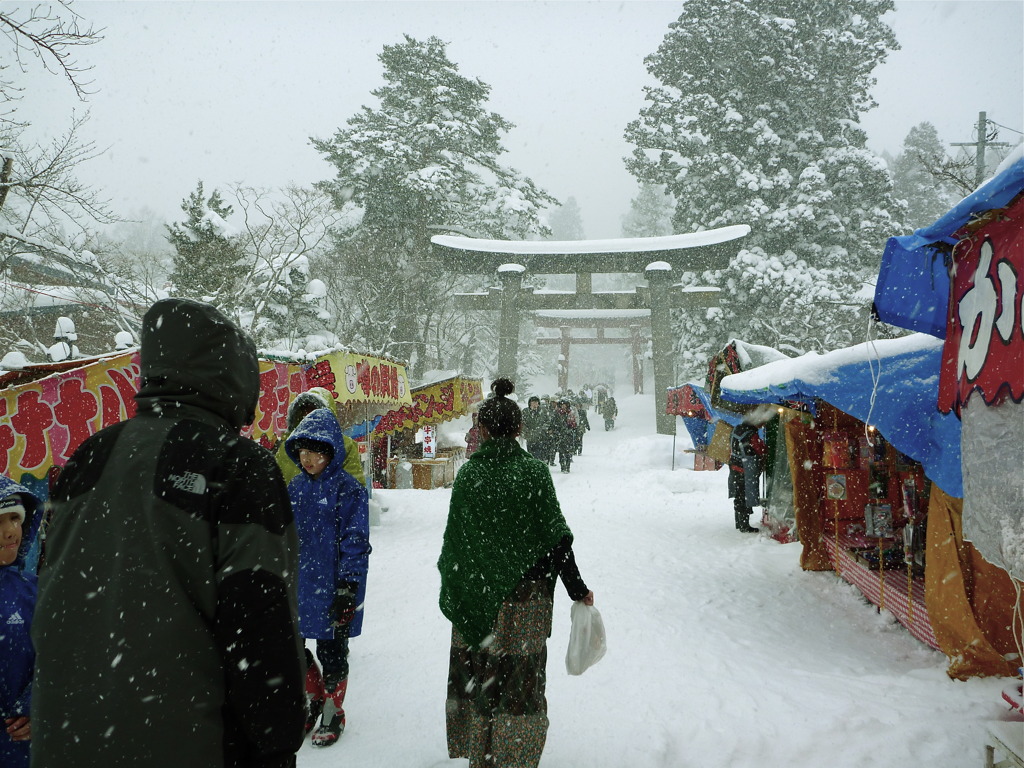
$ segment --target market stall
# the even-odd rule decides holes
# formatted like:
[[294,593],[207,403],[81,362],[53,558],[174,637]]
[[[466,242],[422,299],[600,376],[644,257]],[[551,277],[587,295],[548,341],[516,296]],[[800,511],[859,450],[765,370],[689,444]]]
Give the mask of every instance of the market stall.
[[[410,403],[385,414],[372,433],[380,455],[387,457],[386,468],[382,479],[385,486],[390,488],[403,487],[426,489],[449,486],[454,482],[455,474],[465,457],[465,449],[460,446],[426,446],[430,455],[424,455],[424,444],[437,440],[434,430],[439,424],[465,416],[483,399],[482,380],[459,376],[453,376],[412,388]],[[418,443],[414,436],[422,430],[426,430],[423,439]]]
[[[982,674],[988,663],[1004,668],[1013,601],[1005,599],[1007,580],[956,558],[953,510],[963,487],[960,469],[960,424],[953,414],[941,414],[935,407],[943,342],[922,333],[900,339],[880,340],[821,355],[813,354],[725,378],[722,384],[723,397],[747,404],[805,400],[807,409],[784,408],[785,437],[796,498],[796,519],[802,545],[801,566],[809,570],[835,569],[839,576],[856,585],[871,602],[890,611],[915,637],[946,653],[950,660],[949,674],[958,677]],[[964,583],[972,581],[976,596],[986,596],[973,604],[964,597]]]
[[[728,375],[755,369],[770,363],[790,359],[787,355],[771,347],[752,344],[734,338],[719,352],[709,360],[705,391],[709,401],[708,407],[715,420],[706,453],[722,465],[728,462],[732,429],[753,406],[738,403],[722,397],[721,382]],[[765,448],[762,497],[765,501],[760,522],[762,529],[774,539],[784,543],[796,540],[795,510],[788,466],[785,442],[780,437],[778,417],[766,421],[760,432]]]
[[[63,465],[82,441],[99,430],[133,416],[139,375],[139,355],[136,349],[116,354],[55,366],[33,366],[4,376],[8,386],[0,390],[0,471],[46,498],[46,478],[51,467]],[[392,360],[345,351],[334,351],[299,359],[259,358],[261,386],[255,421],[244,433],[270,449],[285,432],[288,402],[297,394],[317,385],[330,391],[339,404],[339,416],[345,427],[374,417],[411,402],[404,365]]]
[[[944,552],[965,611],[977,619],[950,640],[964,650],[958,676],[974,674],[1012,674],[1021,662],[1020,638],[1024,624],[1021,613],[1020,589],[1024,574],[1024,472],[1024,324],[1024,146],[1018,144],[990,179],[932,224],[908,236],[890,238],[884,252],[875,295],[875,310],[883,321],[944,339],[936,404],[941,412],[959,417],[961,426],[963,497],[945,499],[947,537]],[[973,641],[978,628],[989,638],[1002,628],[1004,637],[979,650]],[[1013,628],[1018,640],[1005,639],[1006,628]]]

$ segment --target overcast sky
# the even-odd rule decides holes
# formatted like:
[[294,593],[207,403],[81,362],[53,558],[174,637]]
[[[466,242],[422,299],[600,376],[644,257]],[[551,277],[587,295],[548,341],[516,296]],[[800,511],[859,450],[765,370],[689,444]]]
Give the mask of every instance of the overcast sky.
[[[327,138],[363,105],[374,104],[369,92],[383,83],[378,53],[406,33],[421,40],[433,34],[448,42],[448,54],[466,76],[477,77],[492,86],[489,107],[517,125],[505,138],[505,159],[562,201],[573,195],[581,208],[587,238],[615,237],[637,187],[621,161],[629,150],[621,134],[643,106],[643,86],[650,83],[642,59],[654,51],[681,10],[681,2],[529,2],[525,0],[444,2],[289,2],[80,1],[74,6],[85,20],[105,29],[104,40],[80,53],[80,63],[91,64],[94,95],[82,105],[59,78],[50,77],[21,103],[18,116],[56,131],[72,109],[92,111],[87,134],[108,151],[82,171],[83,179],[104,189],[116,212],[126,216],[146,207],[170,221],[181,218],[180,204],[201,178],[209,189],[236,181],[269,188],[330,178],[333,170],[309,144],[309,137]],[[909,128],[931,120],[943,141],[972,141],[979,110],[1006,127],[999,139],[1017,142],[1024,127],[1024,0],[901,1],[887,18],[902,45],[876,73],[878,107],[863,118],[871,149],[897,153]]]

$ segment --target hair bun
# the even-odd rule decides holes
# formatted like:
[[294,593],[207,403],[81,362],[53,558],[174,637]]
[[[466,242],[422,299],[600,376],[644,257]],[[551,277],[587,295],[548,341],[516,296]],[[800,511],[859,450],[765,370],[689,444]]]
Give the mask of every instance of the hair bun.
[[502,377],[494,380],[491,385],[491,389],[497,396],[502,397],[509,395],[514,391],[515,385],[510,379]]

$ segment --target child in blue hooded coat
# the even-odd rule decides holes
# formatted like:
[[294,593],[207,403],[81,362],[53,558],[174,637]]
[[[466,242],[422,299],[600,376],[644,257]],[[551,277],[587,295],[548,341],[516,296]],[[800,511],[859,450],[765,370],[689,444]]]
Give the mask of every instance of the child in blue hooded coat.
[[25,569],[25,562],[32,540],[30,533],[40,501],[23,486],[0,474],[0,660],[0,714],[3,718],[4,728],[0,738],[0,764],[6,768],[27,768],[29,764],[31,730],[30,719],[31,686],[35,656],[30,634],[37,592],[36,574]]
[[323,693],[312,693],[308,728],[314,727],[322,706],[322,722],[313,735],[313,745],[328,746],[337,741],[345,727],[344,699],[347,689],[348,665],[348,640],[361,632],[370,546],[367,491],[343,467],[345,452],[344,435],[334,414],[329,409],[316,409],[303,419],[284,444],[287,454],[302,470],[288,485],[299,541],[299,623],[302,637],[316,640],[316,652],[323,669]]

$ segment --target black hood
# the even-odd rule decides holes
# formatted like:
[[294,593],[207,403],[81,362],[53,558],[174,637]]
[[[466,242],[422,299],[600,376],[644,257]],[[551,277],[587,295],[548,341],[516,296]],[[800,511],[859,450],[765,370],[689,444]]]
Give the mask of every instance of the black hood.
[[135,397],[140,409],[157,410],[160,406],[189,405],[209,411],[223,418],[235,429],[253,422],[259,395],[259,376],[257,355],[253,341],[229,319],[212,305],[181,298],[159,300],[147,312],[143,319],[140,342],[140,390]]

